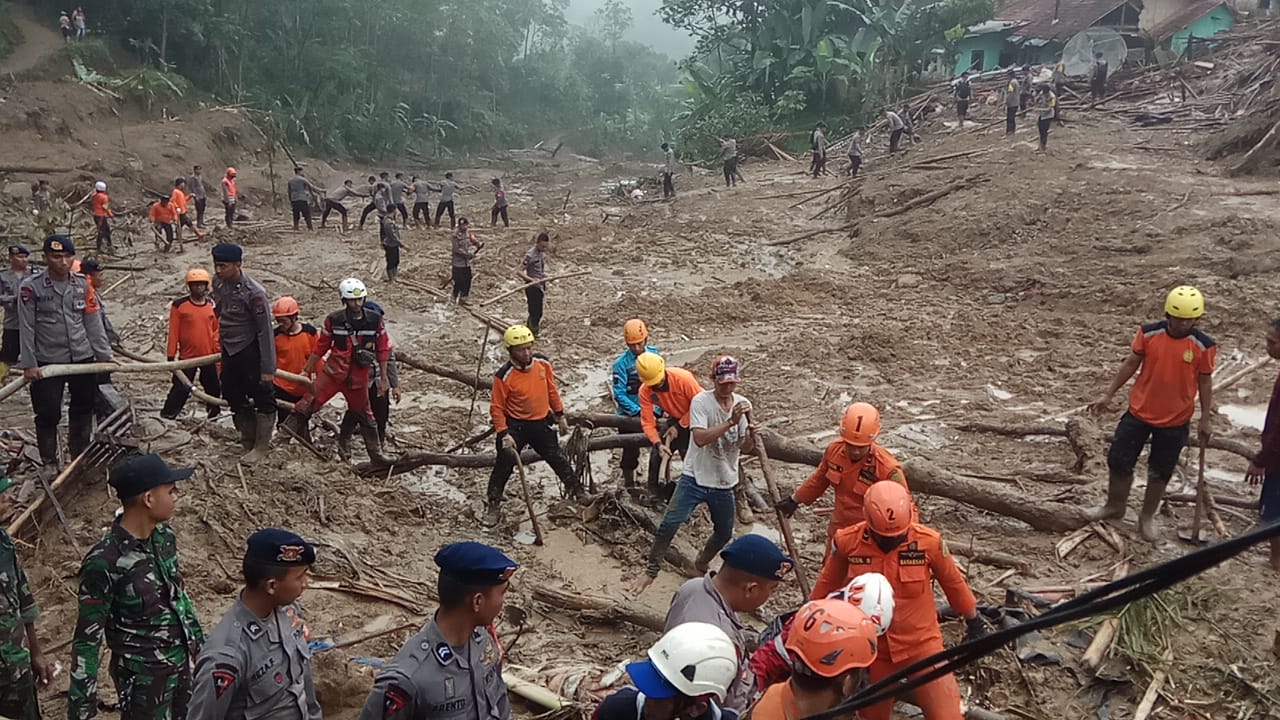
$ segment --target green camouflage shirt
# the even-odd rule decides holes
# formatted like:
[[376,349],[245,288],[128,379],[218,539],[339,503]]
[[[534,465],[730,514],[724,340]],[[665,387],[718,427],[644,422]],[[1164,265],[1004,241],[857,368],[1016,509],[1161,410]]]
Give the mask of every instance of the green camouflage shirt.
[[115,663],[127,672],[152,676],[170,675],[196,657],[204,637],[189,596],[185,592],[178,565],[176,538],[169,524],[159,524],[147,540],[138,540],[116,522],[108,534],[87,553],[80,569],[79,612],[72,647],[72,665],[67,717],[72,720],[91,718],[96,710],[96,686],[99,667],[99,646],[104,632]]
[[36,621],[38,610],[25,573],[18,560],[14,541],[4,530],[0,528],[0,686],[6,685],[24,677],[31,672],[30,653],[26,643],[26,625]]

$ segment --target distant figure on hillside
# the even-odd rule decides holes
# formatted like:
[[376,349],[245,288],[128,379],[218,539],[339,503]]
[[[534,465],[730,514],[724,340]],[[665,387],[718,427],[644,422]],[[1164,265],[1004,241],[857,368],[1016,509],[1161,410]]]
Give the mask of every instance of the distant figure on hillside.
[[52,200],[52,195],[48,181],[42,179],[33,185],[32,192],[32,203],[33,211],[38,214],[46,210],[50,207]]
[[231,228],[236,216],[238,195],[236,182],[237,172],[234,167],[228,167],[224,177],[221,181],[222,196],[225,212],[225,224],[227,228]]
[[70,41],[73,35],[72,22],[66,11],[62,11],[59,18],[59,27],[65,43]]
[[675,193],[673,179],[676,172],[676,162],[673,150],[668,143],[663,142],[661,145],[664,155],[663,186],[664,198],[674,197]]
[[1010,68],[1007,72],[1007,83],[1004,90],[1004,102],[1006,113],[1006,136],[1013,135],[1016,129],[1016,119],[1021,89],[1014,69]]
[[77,40],[84,40],[86,33],[86,21],[85,14],[82,7],[78,7],[73,11],[72,20],[75,38]]
[[812,169],[813,177],[816,178],[824,174],[827,158],[827,151],[828,143],[826,135],[827,124],[824,122],[819,122],[814,131],[811,138],[813,154]]
[[964,71],[956,82],[953,88],[958,119],[962,127],[966,119],[972,93],[969,71]]
[[458,188],[458,184],[454,181],[452,172],[446,172],[443,180],[440,185],[440,197],[436,209],[434,221],[434,226],[439,228],[441,216],[447,209],[450,219],[450,227],[452,230],[455,226],[455,212],[454,195]]
[[736,139],[727,138],[718,138],[721,148],[723,163],[723,172],[727,188],[735,185],[738,177],[737,168],[738,157]]
[[300,166],[294,166],[294,175],[288,182],[287,187],[292,210],[293,228],[295,232],[299,230],[299,221],[304,219],[308,230],[314,230],[313,225],[309,199],[311,193],[319,194],[323,192],[308,179],[304,177],[304,169]]
[[850,164],[848,173],[849,177],[856,177],[862,163],[862,151],[863,127],[857,127],[850,139],[850,143],[848,153]]
[[890,109],[886,109],[884,112],[890,134],[889,143],[889,152],[892,154],[898,151],[901,138],[906,126],[904,122],[899,114]]
[[196,210],[196,228],[204,228],[204,217],[207,205],[208,192],[202,174],[202,166],[194,165],[187,185]]
[[1108,64],[1101,52],[1094,52],[1094,61],[1091,67],[1091,94],[1094,100],[1099,100],[1105,96],[1108,76]]
[[1042,152],[1046,150],[1049,130],[1056,114],[1057,102],[1057,96],[1053,93],[1048,85],[1042,85],[1039,89],[1038,97],[1036,106],[1038,111],[1039,148]]
[[500,215],[505,227],[509,227],[508,204],[505,191],[499,178],[495,177],[491,181],[494,193],[495,201],[491,211],[491,226],[495,226]]

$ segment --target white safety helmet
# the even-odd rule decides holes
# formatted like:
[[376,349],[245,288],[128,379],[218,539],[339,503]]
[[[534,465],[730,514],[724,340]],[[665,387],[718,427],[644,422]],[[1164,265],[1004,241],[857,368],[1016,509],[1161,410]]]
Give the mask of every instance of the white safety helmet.
[[627,670],[637,688],[648,697],[659,699],[674,697],[675,693],[694,698],[712,696],[718,701],[723,701],[729,686],[738,675],[738,656],[733,642],[723,630],[711,624],[699,622],[688,622],[674,627],[659,639],[648,651],[648,661],[628,664]]
[[878,573],[865,573],[854,578],[849,584],[833,593],[828,597],[842,599],[855,604],[878,625],[878,635],[883,635],[891,625],[895,603],[893,589],[886,577]]
[[102,181],[97,181],[95,184],[95,190],[99,192],[105,192],[107,188],[106,183]]
[[357,278],[346,278],[340,282],[339,287],[340,295],[342,299],[357,299],[367,297],[367,290],[362,281]]

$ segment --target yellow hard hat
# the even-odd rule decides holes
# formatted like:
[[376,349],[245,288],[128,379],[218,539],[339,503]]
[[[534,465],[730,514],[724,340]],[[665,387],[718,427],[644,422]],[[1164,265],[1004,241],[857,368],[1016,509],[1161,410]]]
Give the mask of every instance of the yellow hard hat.
[[1186,319],[1194,319],[1203,316],[1205,308],[1204,297],[1197,288],[1190,286],[1179,286],[1170,291],[1166,298],[1165,313],[1172,317]]
[[646,352],[639,355],[636,360],[636,372],[643,385],[651,387],[661,384],[665,376],[665,361],[660,355],[650,352]]
[[626,344],[633,344],[645,342],[648,338],[648,332],[647,327],[643,320],[635,318],[627,321],[624,326],[624,335]]
[[506,330],[503,336],[504,344],[509,348],[532,343],[534,342],[535,337],[531,329],[523,325],[513,325]]

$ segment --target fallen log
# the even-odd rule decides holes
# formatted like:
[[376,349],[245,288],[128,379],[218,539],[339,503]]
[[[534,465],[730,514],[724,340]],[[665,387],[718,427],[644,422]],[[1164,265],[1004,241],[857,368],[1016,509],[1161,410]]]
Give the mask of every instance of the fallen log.
[[922,195],[911,200],[899,207],[874,213],[874,217],[879,218],[891,217],[908,212],[919,207],[926,206],[957,190],[964,189],[981,182],[985,182],[985,178],[969,178],[954,182],[938,190]]
[[1032,564],[1029,560],[1006,553],[975,548],[967,545],[948,543],[948,547],[954,555],[967,558],[971,561],[994,567],[1001,567],[1026,572],[1032,568]]
[[1280,122],[1276,122],[1270,129],[1245,155],[1238,164],[1228,169],[1226,173],[1228,177],[1236,176],[1246,172],[1254,166],[1261,157],[1260,153],[1274,144],[1280,128]]
[[534,599],[560,609],[571,611],[590,611],[610,619],[623,621],[658,632],[663,632],[665,628],[665,617],[647,608],[624,601],[618,601],[574,593],[564,589],[547,585],[535,585],[532,594]]
[[[474,454],[455,454],[428,452],[410,452],[400,456],[390,465],[366,462],[355,465],[355,472],[362,477],[396,475],[427,466],[442,466],[458,468],[485,468],[494,466],[497,458],[497,452]],[[588,439],[588,451],[619,449],[629,447],[646,447],[650,445],[648,438],[642,434],[616,434]],[[526,450],[520,454],[521,462],[527,465],[541,461],[541,457],[531,450]]]
[[474,388],[492,390],[492,379],[488,377],[476,377],[467,373],[431,363],[397,349],[394,354],[397,361],[409,367],[425,372],[460,382]]
[[786,246],[818,235],[839,232],[851,229],[857,226],[859,223],[855,221],[840,226],[809,231],[801,234],[780,240],[772,241],[766,244],[772,246]]
[[[1043,436],[1068,437],[1067,426],[1050,423],[1029,423],[1021,425],[999,425],[987,423],[967,423],[956,426],[961,431],[996,434],[1011,437]],[[1214,436],[1209,441],[1206,447],[1236,454],[1252,462],[1257,453],[1256,449],[1241,441]],[[1187,444],[1192,445],[1198,442],[1193,434],[1188,439]],[[1113,436],[1109,434],[1104,437],[1105,443],[1110,443]]]

